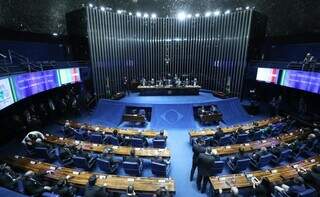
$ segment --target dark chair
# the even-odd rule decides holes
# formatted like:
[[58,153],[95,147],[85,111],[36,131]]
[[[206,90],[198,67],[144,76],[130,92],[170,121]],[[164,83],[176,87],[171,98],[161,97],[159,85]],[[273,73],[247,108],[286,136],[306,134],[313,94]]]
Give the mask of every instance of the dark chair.
[[233,160],[229,160],[228,159],[227,164],[232,172],[235,173],[243,171],[247,169],[250,163],[250,159],[248,158],[242,158],[244,159],[239,159],[235,162],[231,161]]
[[43,194],[42,192],[42,197],[60,197],[60,195],[50,192],[44,192]]
[[88,161],[86,158],[74,155],[73,157],[73,161],[74,165],[78,168],[81,168],[89,170],[90,169],[94,166],[96,159],[94,158],[92,158]]
[[233,139],[232,135],[226,135],[222,137],[221,136],[220,140],[216,141],[218,140],[215,141],[216,144],[220,146],[224,146],[232,143],[232,137]]
[[141,176],[142,172],[143,166],[142,162],[140,162],[140,166],[138,162],[123,161],[125,162],[123,162],[123,166],[125,173],[129,174],[127,175],[136,176]]
[[253,139],[256,140],[260,140],[264,138],[263,131],[261,130],[257,131],[254,133]]
[[305,146],[303,150],[303,154],[307,157],[310,157],[315,156],[317,151],[316,152],[316,147],[319,146],[319,142],[318,139],[314,139],[313,142],[308,144],[308,142]]
[[134,147],[138,147],[143,148],[144,146],[143,140],[139,138],[131,138],[130,142],[131,140],[131,146]]
[[286,149],[282,150],[279,156],[273,155],[271,156],[273,157],[271,161],[272,163],[277,164],[281,163],[283,161],[288,160],[286,159],[290,158],[292,151],[291,149]]
[[309,188],[305,190],[302,192],[301,192],[296,196],[299,197],[317,197],[318,195],[318,193],[313,187],[309,187]]
[[119,139],[117,137],[113,136],[108,136],[108,143],[113,145],[118,146],[120,145]]
[[168,164],[155,162],[151,162],[151,169],[153,174],[157,176],[163,177],[167,177],[169,173],[170,169],[170,165]]
[[213,164],[212,165],[211,171],[211,175],[216,175],[222,172],[223,168],[224,168],[225,162],[220,160],[216,161],[215,160]]
[[48,150],[48,148],[46,147],[35,147],[34,152],[37,157],[42,158],[48,160],[52,160],[56,158],[56,149]]
[[204,139],[205,145],[206,146],[212,146],[214,141],[213,137],[207,137]]
[[78,140],[82,141],[86,139],[86,132],[82,130],[74,130],[74,136],[76,140]]
[[252,166],[258,169],[263,167],[267,165],[268,165],[272,158],[272,154],[271,153],[267,153],[269,154],[263,155],[257,160],[256,160],[251,157],[250,160],[251,160],[250,162]]
[[293,150],[292,153],[290,157],[290,160],[296,160],[302,153],[303,155],[304,149],[306,146],[305,144],[304,144],[302,144],[295,153]]
[[115,165],[111,165],[109,161],[110,160],[106,160],[102,158],[98,158],[97,161],[97,165],[100,169],[101,170],[107,173],[116,174],[119,166],[117,162]]
[[165,148],[166,146],[166,140],[164,139],[153,139],[153,147],[156,148]]
[[94,143],[100,144],[104,142],[103,135],[101,134],[95,133],[93,133],[89,135],[90,140],[93,144]]
[[235,143],[245,143],[249,141],[250,139],[249,138],[249,134],[247,133],[240,133],[242,134],[238,134],[237,138],[232,142]]
[[60,146],[57,150],[57,154],[59,162],[64,166],[71,165],[73,163],[73,159],[72,158],[62,159],[61,159],[60,155],[61,151],[60,153],[61,149],[61,148]]

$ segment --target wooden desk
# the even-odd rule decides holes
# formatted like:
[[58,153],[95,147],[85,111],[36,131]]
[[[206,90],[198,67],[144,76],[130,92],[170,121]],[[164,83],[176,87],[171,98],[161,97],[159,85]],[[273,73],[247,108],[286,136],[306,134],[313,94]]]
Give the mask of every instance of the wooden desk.
[[298,173],[297,168],[303,168],[309,170],[316,165],[320,165],[320,155],[314,157],[284,166],[277,167],[272,169],[263,171],[264,170],[255,171],[245,174],[244,173],[238,174],[233,174],[222,176],[216,176],[210,177],[210,182],[214,190],[225,189],[231,189],[232,186],[239,187],[237,188],[252,187],[251,177],[256,177],[260,180],[263,178],[267,178],[273,182],[280,182],[294,178]]
[[[236,131],[237,129],[241,128],[244,130],[248,130],[254,128],[254,127],[259,128],[266,127],[268,124],[273,123],[271,124],[279,122],[281,119],[281,117],[277,116],[275,117],[270,118],[263,120],[261,120],[256,122],[257,124],[256,126],[251,123],[251,124],[236,125],[232,127],[228,127],[222,128],[223,132],[226,133],[232,133]],[[206,129],[199,131],[191,130],[189,133],[189,135],[190,139],[198,137],[207,136],[212,136],[215,134],[216,130],[212,129]]]
[[226,146],[221,146],[213,147],[212,150],[217,152],[217,155],[223,156],[224,155],[228,155],[235,154],[239,152],[239,148],[242,147],[244,148],[244,152],[249,152],[257,150],[259,150],[263,147],[267,147],[265,148],[272,147],[278,145],[282,142],[288,143],[291,142],[307,134],[305,133],[301,133],[298,129],[297,131],[291,132],[288,134],[282,134],[277,137],[270,138],[263,140],[253,141],[249,143],[237,144],[230,145]]
[[63,146],[68,145],[82,147],[82,149],[86,151],[90,151],[98,153],[102,153],[106,151],[106,149],[111,148],[113,154],[121,156],[126,156],[130,155],[130,150],[135,149],[136,156],[143,157],[155,157],[160,156],[164,158],[170,158],[170,151],[166,148],[167,149],[146,148],[134,148],[126,146],[117,146],[100,144],[96,144],[88,142],[75,140],[70,138],[65,138],[54,136],[49,134],[45,134],[46,138],[45,141],[49,143],[58,145]]
[[201,86],[195,86],[191,85],[185,86],[176,86],[168,85],[166,86],[138,86],[137,88],[142,96],[150,96],[169,95],[198,95],[201,88]]
[[145,123],[146,121],[146,117],[144,115],[134,114],[124,114],[122,118],[122,121],[134,122]]
[[35,172],[41,172],[52,171],[52,174],[45,175],[49,180],[57,181],[62,179],[69,175],[71,177],[69,180],[70,183],[75,185],[84,187],[87,183],[90,176],[96,174],[98,178],[96,184],[96,185],[100,186],[104,186],[112,191],[125,192],[127,189],[128,185],[133,185],[136,192],[141,193],[155,193],[159,188],[163,186],[167,188],[170,193],[175,193],[175,182],[170,178],[158,178],[122,176],[103,174],[96,173],[92,173],[85,171],[77,171],[71,168],[59,167],[49,163],[40,162],[36,160],[30,158],[19,156],[9,158],[5,161],[11,166],[18,169],[25,171],[31,170]]
[[[122,129],[106,127],[99,125],[91,125],[87,124],[87,129],[91,131],[95,131],[100,132],[106,134],[112,134],[114,129],[118,130],[118,133],[125,136],[132,136],[136,135],[140,133],[144,136],[148,138],[153,138],[159,134],[159,132],[152,130],[147,130],[141,131],[133,129]],[[82,126],[85,126],[85,124],[78,123],[73,121],[70,121],[70,126],[73,128],[78,129]],[[167,136],[167,132],[165,132],[164,135]]]
[[205,123],[207,123],[218,122],[222,120],[222,114],[220,113],[210,113],[212,112],[205,114],[198,114],[198,115],[200,122]]

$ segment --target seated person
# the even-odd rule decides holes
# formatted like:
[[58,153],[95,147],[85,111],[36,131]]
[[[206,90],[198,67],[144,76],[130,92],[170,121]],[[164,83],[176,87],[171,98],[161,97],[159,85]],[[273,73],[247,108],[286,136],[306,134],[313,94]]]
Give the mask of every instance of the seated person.
[[74,197],[76,192],[76,189],[69,184],[67,180],[68,176],[66,179],[59,180],[56,185],[52,188],[52,191],[56,194],[57,194],[62,197]]
[[281,188],[283,188],[286,194],[290,196],[298,196],[299,194],[300,193],[306,190],[307,188],[302,177],[299,176],[294,178],[293,183],[289,183],[290,185],[291,186],[284,184],[283,185],[282,183]]
[[236,163],[238,160],[247,158],[246,154],[245,156],[245,151],[244,147],[239,147],[239,150],[237,154],[236,152],[236,154],[233,158],[232,156],[230,160],[232,163]]
[[163,134],[165,133],[164,130],[161,130],[160,133],[155,136],[154,139],[158,139],[156,140],[162,139],[166,140],[167,138],[168,137]]
[[135,197],[137,196],[134,190],[134,186],[133,185],[129,185],[127,189],[127,193],[126,196]]
[[137,134],[132,137],[135,138],[142,139],[143,143],[143,146],[146,147],[148,146],[148,142],[146,137],[143,135],[142,136],[142,132],[138,132]]
[[258,151],[252,154],[252,159],[256,161],[258,161],[261,157],[262,156],[266,155],[267,153],[268,155],[268,152],[266,148],[267,147],[263,147],[259,150],[261,151]]
[[255,196],[260,197],[269,197],[273,196],[271,194],[272,189],[274,186],[272,182],[270,182],[268,178],[263,178],[260,180],[259,181],[256,177],[252,177],[251,180],[253,184],[253,188],[254,190]]
[[286,143],[282,142],[279,144],[280,145],[271,149],[271,153],[278,157],[279,157],[282,151],[288,148],[288,145]]
[[317,190],[319,191],[320,189],[320,166],[315,165],[315,166],[312,167],[311,171],[301,172],[299,172],[299,175],[303,178],[306,183],[312,186]]
[[155,157],[157,158],[152,158],[151,161],[157,163],[168,165],[170,164],[170,161],[164,159],[160,156]]
[[72,159],[73,155],[75,151],[73,147],[71,146],[66,146],[64,147],[60,147],[60,152],[59,157],[61,161],[66,161]]
[[156,192],[155,197],[170,197],[171,196],[169,192],[166,188],[166,187],[163,186],[159,188]]
[[219,141],[221,137],[225,136],[224,135],[224,133],[221,127],[218,126],[216,131],[214,135],[215,140]]
[[135,154],[135,150],[133,148],[130,152],[130,156],[126,156],[124,159],[124,161],[131,162],[136,162],[140,165],[142,163],[141,159],[136,156]]
[[77,148],[76,153],[75,151],[75,155],[81,157],[86,158],[88,162],[92,159],[90,155],[90,154],[85,151],[84,152],[82,148]]
[[70,122],[71,121],[67,120],[66,121],[63,128],[63,133],[67,136],[73,136],[74,134],[74,132],[72,128],[71,127]]
[[213,113],[217,113],[218,112],[216,107],[213,105],[210,106],[210,111]]
[[41,138],[40,138],[36,139],[36,140],[34,144],[34,147],[44,147],[48,149],[49,151],[53,149],[53,147],[49,144],[45,143]]
[[316,135],[314,133],[310,133],[307,138],[305,142],[307,148],[312,148],[313,147],[315,142],[317,139],[316,140]]
[[18,185],[18,181],[20,177],[18,177],[14,171],[8,166],[6,164],[2,164],[0,167],[0,186],[11,190],[15,190],[16,189]]
[[206,111],[204,106],[200,106],[202,107],[198,108],[198,115],[206,114]]
[[38,139],[44,140],[45,138],[45,137],[41,132],[37,131],[32,131],[28,133],[22,141],[23,144],[27,144],[27,142],[35,142],[36,140],[36,139],[40,138]]
[[124,143],[124,139],[123,136],[122,136],[119,134],[117,129],[114,129],[113,132],[112,136],[118,139],[120,145],[122,145]]
[[289,147],[292,151],[294,154],[298,154],[299,153],[301,148],[303,145],[298,139],[296,140],[292,143],[289,145]]
[[46,174],[47,173],[36,174],[36,173],[32,171],[29,171],[25,173],[22,179],[22,181],[25,193],[28,195],[32,195],[33,196],[38,197],[42,196],[42,193],[47,191],[51,191],[51,187],[48,186],[44,184],[43,185],[42,176]]
[[114,171],[110,173],[115,173],[117,169],[116,165],[117,167],[119,162],[120,161],[117,161],[112,153],[112,150],[108,149],[110,150],[107,150],[107,152],[105,152],[99,157],[102,159],[109,162],[112,169],[114,169]]
[[97,178],[96,175],[92,175],[89,179],[88,182],[85,187],[84,193],[84,197],[105,197],[109,196],[109,193],[107,192],[105,187],[101,187],[97,186],[96,185]]
[[83,135],[85,138],[88,137],[89,134],[88,125],[86,124],[83,125],[82,124],[78,131],[79,135]]

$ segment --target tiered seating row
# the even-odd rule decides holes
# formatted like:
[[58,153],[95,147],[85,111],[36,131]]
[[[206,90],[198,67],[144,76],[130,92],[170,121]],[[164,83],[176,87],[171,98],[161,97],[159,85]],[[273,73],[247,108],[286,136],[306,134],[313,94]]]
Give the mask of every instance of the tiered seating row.
[[46,178],[56,181],[63,179],[68,176],[70,176],[68,182],[75,185],[84,187],[87,183],[90,176],[94,174],[97,175],[98,179],[96,185],[105,187],[112,191],[126,191],[129,185],[133,185],[136,192],[143,193],[154,193],[161,187],[166,187],[167,190],[172,193],[175,193],[175,182],[170,178],[155,178],[123,176],[111,175],[104,174],[92,173],[85,171],[77,171],[71,168],[59,167],[50,163],[46,163],[31,159],[26,157],[20,156],[17,156],[6,159],[6,162],[13,167],[26,171],[31,170],[37,173],[40,172],[51,172],[46,175]]
[[113,154],[121,156],[125,156],[130,155],[130,152],[133,148],[135,151],[136,156],[143,157],[155,157],[160,156],[164,158],[170,158],[170,152],[167,148],[163,149],[149,148],[134,148],[130,147],[126,146],[117,146],[100,144],[96,144],[88,142],[75,140],[73,139],[54,136],[49,134],[45,134],[46,138],[45,141],[49,143],[64,146],[66,145],[80,147],[84,150],[87,151],[92,151],[97,153],[101,153],[106,152],[109,148]]
[[254,184],[251,182],[251,178],[255,177],[260,180],[263,178],[268,178],[270,182],[282,182],[286,180],[289,180],[293,178],[298,175],[298,169],[302,169],[309,170],[315,165],[320,166],[320,155],[294,163],[284,166],[278,167],[268,170],[263,170],[255,171],[248,173],[233,174],[221,176],[216,176],[210,177],[210,181],[212,186],[214,190],[227,189],[231,189],[232,186],[240,188],[250,187]]

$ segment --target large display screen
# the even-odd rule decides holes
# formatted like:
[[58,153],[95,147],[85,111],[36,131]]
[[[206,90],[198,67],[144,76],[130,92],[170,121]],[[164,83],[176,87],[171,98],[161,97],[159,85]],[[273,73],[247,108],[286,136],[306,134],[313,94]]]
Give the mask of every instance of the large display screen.
[[14,99],[11,88],[10,83],[10,82],[9,78],[3,78],[5,79],[0,79],[0,110],[14,103]]
[[29,73],[22,74],[14,76],[12,78],[13,85],[17,101],[18,100],[20,100],[37,93],[54,88],[59,86],[59,83],[57,74],[56,70],[47,70],[49,71],[44,71]]
[[59,69],[60,83],[62,85],[72,83],[79,82],[81,81],[80,74],[80,69],[78,68],[68,68],[64,69]]
[[293,70],[283,70],[280,85],[292,88],[294,88],[302,90],[319,94],[320,92],[320,73],[303,71]]
[[277,84],[279,75],[279,69],[271,68],[258,68],[256,79],[258,81],[262,81],[264,82]]

